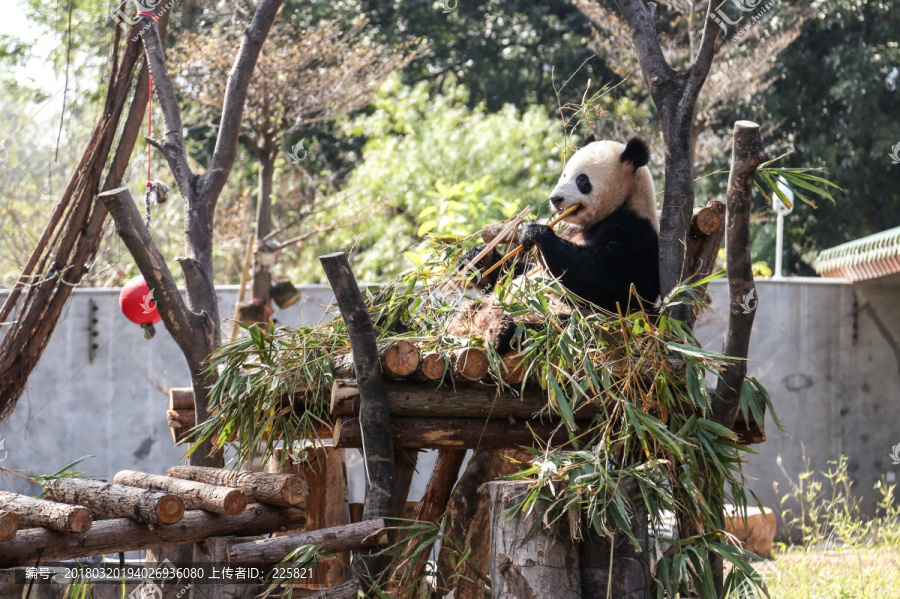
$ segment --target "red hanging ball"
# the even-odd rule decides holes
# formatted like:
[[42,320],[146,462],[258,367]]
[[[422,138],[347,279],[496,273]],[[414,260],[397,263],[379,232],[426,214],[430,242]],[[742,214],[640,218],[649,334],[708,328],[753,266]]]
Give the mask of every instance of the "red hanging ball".
[[126,283],[120,293],[119,303],[123,314],[132,322],[139,325],[152,325],[161,321],[161,317],[157,309],[157,305],[153,298],[153,291],[148,286],[143,276],[137,276]]

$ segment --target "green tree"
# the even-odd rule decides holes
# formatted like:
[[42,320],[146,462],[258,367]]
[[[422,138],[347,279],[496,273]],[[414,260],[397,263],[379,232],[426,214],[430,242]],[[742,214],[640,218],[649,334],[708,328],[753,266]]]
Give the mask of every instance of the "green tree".
[[546,201],[547,193],[562,167],[559,158],[563,141],[562,126],[538,106],[522,112],[510,104],[491,114],[483,104],[470,108],[467,88],[451,80],[445,84],[443,93],[430,93],[426,82],[408,88],[395,77],[382,87],[374,101],[374,111],[345,122],[343,133],[366,137],[358,166],[349,174],[341,192],[333,194],[326,200],[331,209],[317,215],[317,227],[338,219],[355,220],[360,225],[311,239],[299,259],[299,271],[308,281],[317,271],[311,263],[320,252],[353,249],[354,270],[362,281],[382,281],[412,265],[402,255],[414,259],[416,254],[410,252],[424,234],[469,234],[482,225],[510,216],[527,206],[536,206]]

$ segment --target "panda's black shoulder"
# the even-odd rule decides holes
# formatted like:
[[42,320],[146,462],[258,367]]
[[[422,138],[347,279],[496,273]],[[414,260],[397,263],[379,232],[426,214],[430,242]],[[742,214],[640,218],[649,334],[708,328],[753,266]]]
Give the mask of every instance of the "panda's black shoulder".
[[584,245],[607,244],[612,241],[623,240],[631,246],[650,245],[658,246],[658,232],[650,221],[640,216],[626,207],[622,207],[601,221],[583,229]]

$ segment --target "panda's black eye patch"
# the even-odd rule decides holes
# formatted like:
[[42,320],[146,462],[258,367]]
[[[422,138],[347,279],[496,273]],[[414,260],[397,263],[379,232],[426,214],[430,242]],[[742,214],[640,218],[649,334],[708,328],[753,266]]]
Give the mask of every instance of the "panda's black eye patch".
[[579,174],[576,178],[575,182],[579,190],[582,194],[589,194],[592,190],[592,186],[590,180],[588,176],[584,174]]

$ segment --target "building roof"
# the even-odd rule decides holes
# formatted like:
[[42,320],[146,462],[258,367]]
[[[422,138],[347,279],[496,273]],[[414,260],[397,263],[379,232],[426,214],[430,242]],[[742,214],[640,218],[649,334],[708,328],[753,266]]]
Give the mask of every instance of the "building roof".
[[900,227],[899,227],[824,250],[820,252],[813,265],[817,273],[823,277],[857,280],[872,279],[900,272]]

